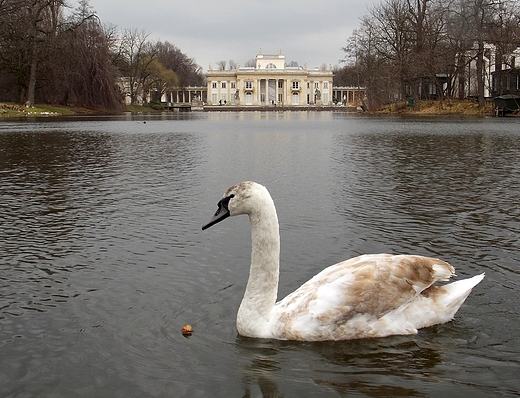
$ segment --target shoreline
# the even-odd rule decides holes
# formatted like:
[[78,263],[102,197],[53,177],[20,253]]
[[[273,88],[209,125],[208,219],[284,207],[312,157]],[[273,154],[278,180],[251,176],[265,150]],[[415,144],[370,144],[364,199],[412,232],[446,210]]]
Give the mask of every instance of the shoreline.
[[[381,109],[376,111],[361,112],[353,107],[335,106],[288,106],[284,107],[262,106],[253,107],[237,106],[207,106],[193,109],[192,112],[209,112],[254,111],[277,112],[306,111],[313,112],[330,111],[371,115],[434,116],[495,116],[492,102],[488,102],[484,108],[480,110],[476,101],[464,100],[444,100],[442,105],[437,101],[416,101],[413,107],[409,106],[407,102],[403,102],[386,105]],[[107,112],[102,110],[56,105],[55,106],[39,104],[31,108],[11,103],[0,103],[0,119],[18,118],[93,115],[114,115],[128,113],[142,114],[147,113],[161,113],[166,111],[143,106],[128,106],[125,110],[117,112]],[[512,117],[519,117],[518,113],[507,116]]]

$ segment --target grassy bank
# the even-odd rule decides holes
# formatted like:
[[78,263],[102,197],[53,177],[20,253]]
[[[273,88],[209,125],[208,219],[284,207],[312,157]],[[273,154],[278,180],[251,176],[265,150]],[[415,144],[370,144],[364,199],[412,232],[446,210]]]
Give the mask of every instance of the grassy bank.
[[19,117],[38,117],[61,116],[84,114],[95,114],[100,112],[88,109],[71,107],[40,104],[33,107],[25,107],[25,106],[12,103],[0,103],[0,118]]
[[[25,106],[13,103],[0,103],[0,118],[19,117],[42,117],[59,116],[82,115],[98,115],[114,113],[100,110],[76,107],[72,107],[56,105],[52,105],[38,104],[33,107],[25,107]],[[139,106],[126,106],[121,112],[144,113],[157,112],[161,110],[148,106]]]
[[480,109],[477,102],[469,100],[445,100],[441,102],[439,101],[416,101],[412,108],[406,101],[387,105],[377,112],[383,114],[402,114],[425,115],[454,115],[477,116],[494,116],[493,105],[491,102],[486,103],[485,107]]

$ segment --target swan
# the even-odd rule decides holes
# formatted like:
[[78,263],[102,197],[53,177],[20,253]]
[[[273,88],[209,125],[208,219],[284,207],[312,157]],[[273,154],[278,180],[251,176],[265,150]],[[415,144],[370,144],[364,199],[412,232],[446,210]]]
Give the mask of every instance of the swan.
[[246,337],[304,341],[344,340],[395,335],[416,334],[418,329],[450,321],[471,291],[485,277],[484,273],[473,277],[439,286],[433,284],[438,281],[447,281],[454,273],[454,267],[438,259],[414,255],[369,254],[356,257],[328,267],[316,275],[282,300],[276,303],[279,278],[279,258],[280,248],[279,225],[274,203],[267,189],[258,183],[246,181],[229,187],[219,202],[217,211],[209,221],[202,226],[202,231],[229,217],[244,214],[249,215],[251,225],[252,249],[249,279],[237,314],[236,325],[239,334]]

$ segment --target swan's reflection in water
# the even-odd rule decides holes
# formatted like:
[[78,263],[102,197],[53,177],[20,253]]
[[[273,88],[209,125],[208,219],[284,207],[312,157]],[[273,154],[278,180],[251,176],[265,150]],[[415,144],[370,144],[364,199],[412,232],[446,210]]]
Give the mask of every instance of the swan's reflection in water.
[[[340,395],[357,394],[379,397],[386,396],[421,396],[425,394],[413,386],[437,372],[433,369],[442,362],[440,353],[419,336],[393,336],[387,338],[354,340],[350,341],[310,343],[304,342],[289,342],[237,337],[236,346],[240,357],[244,360],[243,369],[244,397],[258,396],[258,388],[262,397],[271,397],[294,396],[303,392],[310,396],[313,389],[318,394],[325,389]],[[403,386],[403,380],[410,382]]]

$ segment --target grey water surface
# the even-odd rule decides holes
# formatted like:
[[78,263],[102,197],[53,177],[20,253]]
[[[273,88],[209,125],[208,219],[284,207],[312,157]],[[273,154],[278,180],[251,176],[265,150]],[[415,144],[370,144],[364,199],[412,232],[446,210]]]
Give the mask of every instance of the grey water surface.
[[[427,118],[371,117],[331,112],[188,113],[153,115],[12,120],[0,122],[0,397],[410,397],[511,397],[520,395],[520,120],[511,118]],[[250,339],[237,336],[234,319],[247,281],[250,250],[248,217],[231,218],[202,233],[201,226],[213,213],[226,187],[243,180],[254,180],[267,186],[277,205],[282,243],[280,299],[325,267],[358,254],[383,252],[417,254],[439,257],[456,266],[458,279],[486,272],[486,279],[477,286],[452,322],[422,330],[418,335],[341,342],[309,343]],[[193,325],[194,335],[186,339],[180,332],[184,323]]]

